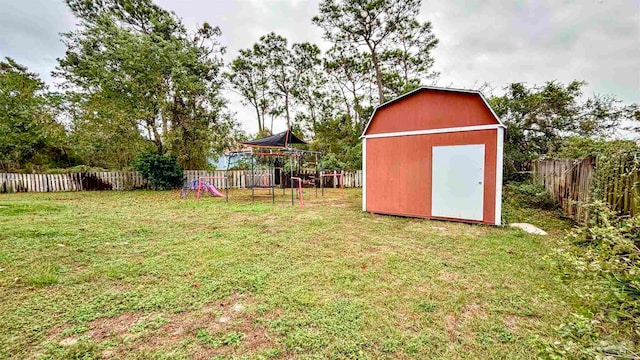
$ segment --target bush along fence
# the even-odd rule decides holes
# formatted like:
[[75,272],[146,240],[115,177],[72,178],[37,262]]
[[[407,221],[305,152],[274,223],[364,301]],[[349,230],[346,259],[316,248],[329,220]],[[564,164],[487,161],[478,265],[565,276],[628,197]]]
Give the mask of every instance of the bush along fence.
[[579,222],[587,222],[589,215],[586,206],[591,200],[601,199],[620,215],[633,216],[640,213],[640,152],[631,152],[614,156],[596,158],[594,157],[576,160],[537,160],[532,164],[534,182],[544,185],[561,207],[565,215]]
[[[114,171],[112,172],[90,172],[59,174],[36,174],[0,173],[0,193],[17,192],[50,192],[65,191],[120,190],[151,189],[149,185],[137,171]],[[239,189],[246,188],[251,185],[251,178],[250,171],[241,170],[219,171],[193,170],[184,170],[184,182],[193,180],[203,177],[223,177],[228,176],[228,186],[233,189]],[[362,187],[362,170],[353,170],[351,171],[338,171],[344,174],[344,187]],[[333,187],[339,185],[336,177],[325,177],[324,187]],[[315,173],[311,171],[303,171],[295,174],[308,178],[313,181]],[[255,170],[256,183],[267,175],[268,171],[261,171]],[[226,185],[224,179],[214,179],[216,187],[223,189]],[[282,186],[288,186],[284,181]],[[331,174],[329,170],[324,174]]]

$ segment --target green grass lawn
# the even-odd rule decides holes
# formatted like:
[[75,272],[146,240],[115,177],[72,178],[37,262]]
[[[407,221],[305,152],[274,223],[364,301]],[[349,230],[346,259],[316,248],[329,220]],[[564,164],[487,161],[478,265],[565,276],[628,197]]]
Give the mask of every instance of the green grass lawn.
[[318,199],[308,199],[304,210],[288,204],[282,195],[274,206],[265,198],[251,205],[245,193],[234,192],[228,204],[223,199],[181,200],[175,192],[97,192],[0,195],[0,358],[248,358],[253,359],[286,358],[533,358],[558,336],[556,330],[578,308],[577,300],[560,280],[562,274],[544,258],[569,226],[546,212],[518,209],[507,202],[505,212],[510,221],[527,221],[544,227],[551,235],[543,238],[511,229],[375,215],[361,212],[360,190],[347,190],[344,199],[337,191]]

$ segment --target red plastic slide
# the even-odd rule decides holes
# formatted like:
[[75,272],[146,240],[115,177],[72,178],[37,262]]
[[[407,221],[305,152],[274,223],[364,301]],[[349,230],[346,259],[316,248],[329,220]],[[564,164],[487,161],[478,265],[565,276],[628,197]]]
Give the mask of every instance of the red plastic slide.
[[208,191],[214,195],[220,197],[225,197],[225,195],[220,192],[214,185],[208,184]]

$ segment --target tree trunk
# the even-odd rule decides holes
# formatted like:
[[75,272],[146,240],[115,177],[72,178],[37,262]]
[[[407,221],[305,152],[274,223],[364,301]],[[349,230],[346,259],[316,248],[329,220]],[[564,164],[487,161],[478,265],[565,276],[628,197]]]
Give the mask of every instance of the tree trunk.
[[262,133],[263,127],[263,120],[261,120],[261,116],[259,108],[259,106],[256,106],[256,110],[258,122],[259,128],[259,133]]
[[312,121],[312,126],[313,132],[315,135],[316,131],[316,122],[317,124],[314,108],[313,106],[310,106],[310,113]]
[[289,130],[290,126],[290,122],[289,103],[289,97],[288,93],[286,94],[285,95],[285,110],[287,123],[287,127]]
[[154,136],[154,142],[156,146],[157,150],[159,154],[163,154],[163,146],[161,136],[155,126],[152,126],[152,128]]
[[162,116],[162,132],[163,134],[167,134],[168,132],[168,124],[167,120],[165,116]]
[[362,131],[362,127],[360,123],[360,106],[356,91],[355,84],[354,84],[352,92],[352,94],[354,98],[354,115],[353,120],[358,124],[360,131]]
[[403,59],[402,57],[403,62],[404,74],[404,78],[405,88],[408,83],[409,70],[408,69],[408,50],[406,44],[407,43],[403,44],[403,51],[404,49],[403,55]]
[[154,115],[154,117],[150,119],[146,119],[145,121],[148,133],[153,134],[153,135],[151,139],[152,141],[155,145],[159,154],[163,154],[163,149],[162,138],[156,127],[156,124],[155,119],[157,115]]
[[382,76],[380,68],[379,63],[378,55],[372,47],[370,47],[370,49],[372,57],[372,62],[373,62],[376,75],[376,80],[379,96],[379,104],[382,104],[384,102],[384,98],[382,80]]

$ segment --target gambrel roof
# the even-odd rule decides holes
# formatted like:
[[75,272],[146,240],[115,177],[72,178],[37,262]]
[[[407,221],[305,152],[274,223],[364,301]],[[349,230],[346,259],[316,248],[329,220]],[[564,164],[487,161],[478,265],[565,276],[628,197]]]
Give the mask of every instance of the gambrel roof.
[[476,90],[459,89],[439,87],[429,86],[422,86],[377,106],[374,110],[360,137],[364,137],[372,122],[376,115],[380,110],[407,98],[426,91],[452,92],[453,93],[470,94],[477,95],[482,101],[491,114],[492,118],[495,120],[495,124],[507,128],[490,106],[486,99],[480,91]]

